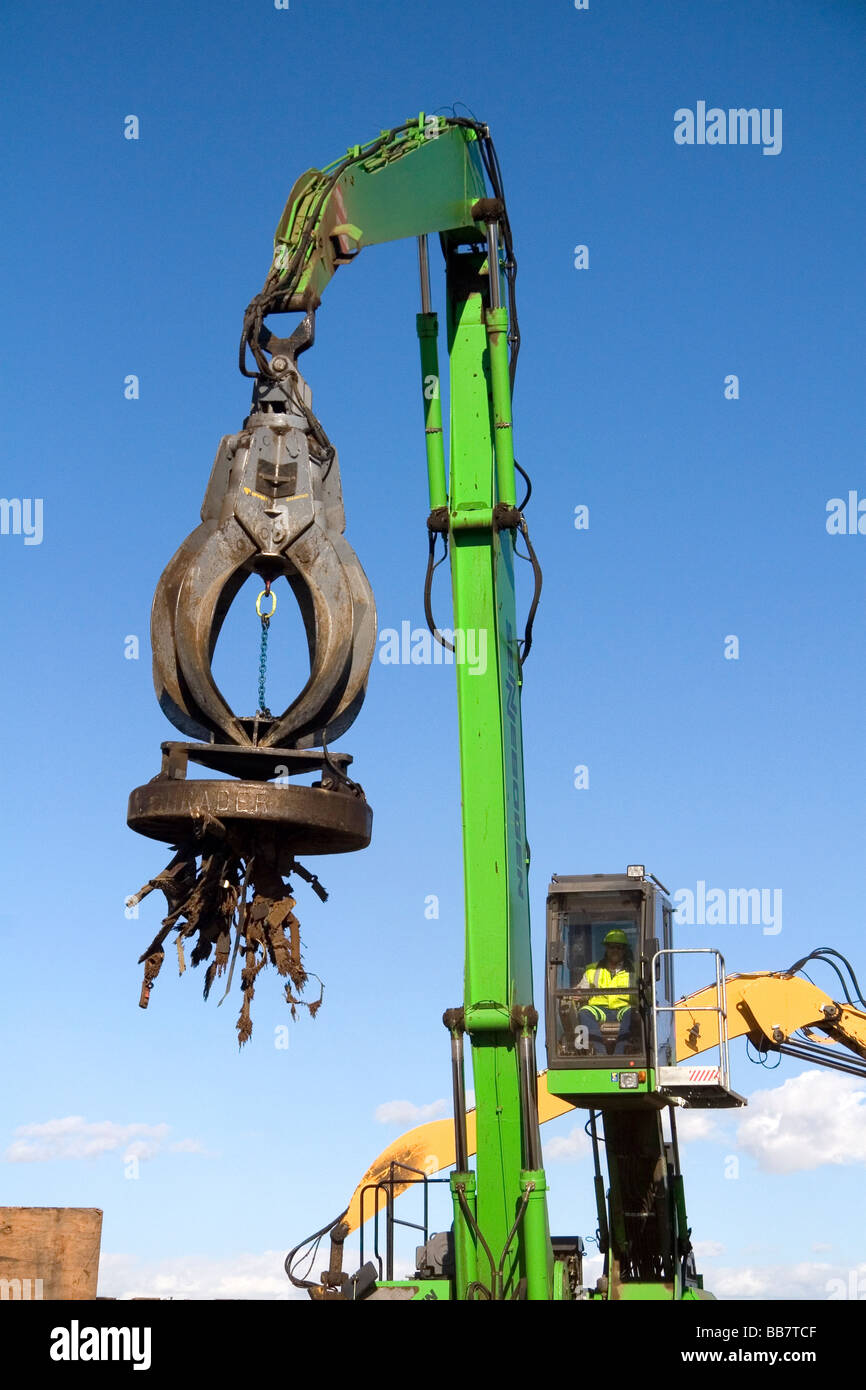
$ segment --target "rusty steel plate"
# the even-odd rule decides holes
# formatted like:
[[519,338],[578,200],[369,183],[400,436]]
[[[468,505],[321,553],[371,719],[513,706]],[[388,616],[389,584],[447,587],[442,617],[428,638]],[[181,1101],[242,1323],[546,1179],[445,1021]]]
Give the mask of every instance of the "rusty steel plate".
[[135,831],[156,840],[176,845],[190,840],[204,828],[242,833],[246,837],[254,833],[272,842],[282,855],[345,853],[366,848],[371,838],[372,812],[364,797],[303,785],[284,785],[250,781],[159,778],[131,791],[126,822]]

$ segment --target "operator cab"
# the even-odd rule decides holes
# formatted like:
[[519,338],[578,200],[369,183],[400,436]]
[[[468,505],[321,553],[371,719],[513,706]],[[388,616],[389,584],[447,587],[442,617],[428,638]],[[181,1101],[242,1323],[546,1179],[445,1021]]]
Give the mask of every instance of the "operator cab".
[[631,866],[625,875],[553,876],[547,899],[547,1022],[548,1086],[552,1093],[566,1095],[653,1090],[651,1071],[674,1063],[671,1013],[658,1014],[659,1042],[654,1043],[653,1000],[666,1005],[673,1000],[672,956],[664,955],[654,962],[657,952],[672,949],[672,906],[662,885],[646,877],[643,866]]

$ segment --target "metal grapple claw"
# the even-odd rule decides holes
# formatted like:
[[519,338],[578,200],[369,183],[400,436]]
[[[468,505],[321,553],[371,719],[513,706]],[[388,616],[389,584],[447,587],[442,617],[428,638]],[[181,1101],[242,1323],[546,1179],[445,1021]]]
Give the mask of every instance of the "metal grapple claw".
[[[289,340],[262,337],[273,357],[257,380],[252,411],[241,432],[221,439],[201,510],[201,523],[181,545],[158,581],[151,618],[154,684],[163,712],[192,743],[163,743],[162,771],[130,794],[127,824],[145,836],[175,845],[177,852],[164,874],[147,884],[135,901],[155,886],[164,887],[171,911],[145,954],[141,1005],[145,1008],[164,957],[162,941],[176,927],[179,968],[185,970],[183,939],[200,933],[190,961],[194,966],[214,952],[204,991],[226,967],[231,984],[233,963],[243,941],[243,1000],[237,1035],[242,1043],[251,1035],[250,1005],[257,976],[268,960],[288,979],[285,996],[293,1014],[304,1004],[313,1016],[320,1002],[301,998],[307,975],[301,960],[299,929],[284,876],[300,872],[323,901],[328,896],[315,877],[296,862],[299,854],[332,854],[362,849],[370,842],[372,814],[360,786],[346,774],[352,756],[329,750],[328,743],[350,727],[362,704],[376,640],[376,614],[371,588],[346,537],[338,458],[311,409],[311,393],[295,367],[295,355],[312,341],[312,314]],[[284,576],[299,605],[309,649],[309,679],[285,710],[273,716],[263,703],[268,615],[257,606],[263,629],[258,710],[251,716],[236,714],[218,687],[211,668],[217,639],[229,608],[249,574],[259,574],[274,601],[273,583]],[[190,760],[226,777],[186,779]],[[321,775],[311,784],[291,780],[311,772]],[[228,952],[233,924],[232,966]]]
[[[162,574],[155,595],[151,622],[154,682],[160,704],[170,721],[188,737],[252,747],[309,748],[339,736],[351,725],[361,705],[375,645],[376,615],[372,591],[359,561],[344,537],[345,521],[337,456],[311,447],[309,389],[294,369],[284,410],[274,410],[262,399],[240,433],[222,438],[202,505],[200,526],[184,541]],[[309,646],[310,678],[284,712],[266,721],[236,716],[214,681],[211,664],[218,635],[233,598],[252,572],[269,583],[284,575],[299,605]]]

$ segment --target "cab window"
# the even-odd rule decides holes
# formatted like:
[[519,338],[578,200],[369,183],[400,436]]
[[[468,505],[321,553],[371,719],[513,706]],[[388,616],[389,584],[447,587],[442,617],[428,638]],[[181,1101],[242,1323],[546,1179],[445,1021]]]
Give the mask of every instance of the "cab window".
[[640,933],[640,899],[628,894],[606,893],[597,895],[574,895],[564,899],[558,918],[558,938],[553,985],[553,1013],[556,1051],[558,1056],[607,1059],[610,1055],[635,1057],[646,1052],[638,1006],[637,973]]

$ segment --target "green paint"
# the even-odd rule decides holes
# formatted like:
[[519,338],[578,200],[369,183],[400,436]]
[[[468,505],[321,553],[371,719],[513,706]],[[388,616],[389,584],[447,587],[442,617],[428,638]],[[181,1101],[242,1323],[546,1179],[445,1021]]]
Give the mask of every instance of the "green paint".
[[410,1289],[414,1291],[414,1297],[405,1301],[450,1301],[454,1298],[450,1281],[446,1279],[418,1279],[420,1280],[384,1281],[377,1281],[377,1288]]
[[655,1091],[654,1070],[647,1070],[647,1080],[633,1089],[623,1090],[617,1080],[611,1080],[611,1071],[628,1070],[623,1068],[607,1070],[595,1067],[582,1069],[551,1068],[547,1073],[547,1089],[550,1094],[563,1097],[580,1096],[584,1105],[600,1108],[614,1096],[626,1103],[640,1096],[644,1097]]
[[472,1215],[477,1218],[476,1181],[474,1172],[461,1173],[452,1172],[449,1179],[453,1202],[454,1224],[455,1284],[459,1297],[464,1297],[466,1289],[478,1279],[478,1257],[477,1240],[471,1225],[466,1219],[457,1189],[462,1186],[464,1197]]
[[440,379],[438,353],[438,316],[434,313],[416,315],[416,326],[420,348],[422,380],[422,397],[424,412],[429,497],[431,510],[447,506],[447,487],[440,391]]
[[554,1285],[554,1261],[548,1226],[546,1197],[547,1187],[544,1170],[532,1170],[521,1173],[521,1187],[524,1192],[529,1191],[529,1197],[522,1223],[524,1266],[527,1283],[527,1301],[551,1301]]
[[487,194],[475,133],[441,120],[437,135],[428,134],[424,124],[393,136],[380,152],[368,157],[366,147],[356,146],[349,153],[353,160],[329,191],[326,182],[341,160],[323,170],[308,170],[294,184],[274,235],[275,265],[284,268],[297,250],[304,231],[312,225],[315,235],[294,290],[299,296],[308,290],[320,297],[336,268],[330,239],[338,228],[351,227],[351,246],[338,249],[338,258],[368,246],[422,234],[467,229],[478,235],[470,210],[476,201]]
[[636,1282],[620,1284],[618,1299],[613,1301],[675,1301],[674,1286],[670,1284],[645,1282]]
[[[492,512],[502,485],[514,497],[513,458],[510,479],[494,469],[494,418],[489,343],[483,296],[483,253],[457,255],[452,249],[448,264],[448,340],[450,367],[450,545],[455,627],[486,634],[488,661],[484,674],[456,666],[460,747],[466,915],[465,1010],[472,1051],[477,1123],[477,1220],[497,1263],[520,1206],[523,1138],[515,1040],[508,1023],[511,1007],[533,1003],[524,816],[523,761],[512,532],[492,530]],[[542,1280],[549,1298],[550,1283],[538,1244],[547,1240],[545,1190],[540,1186],[530,1221],[532,1257],[534,1288]],[[521,1228],[506,1257],[503,1280],[507,1295],[527,1268],[527,1231]],[[479,1252],[479,1277],[487,1283],[490,1275]]]
[[516,503],[508,345],[507,341],[508,313],[505,308],[489,309],[486,313],[494,422],[494,446],[496,462],[498,500],[512,506]]

